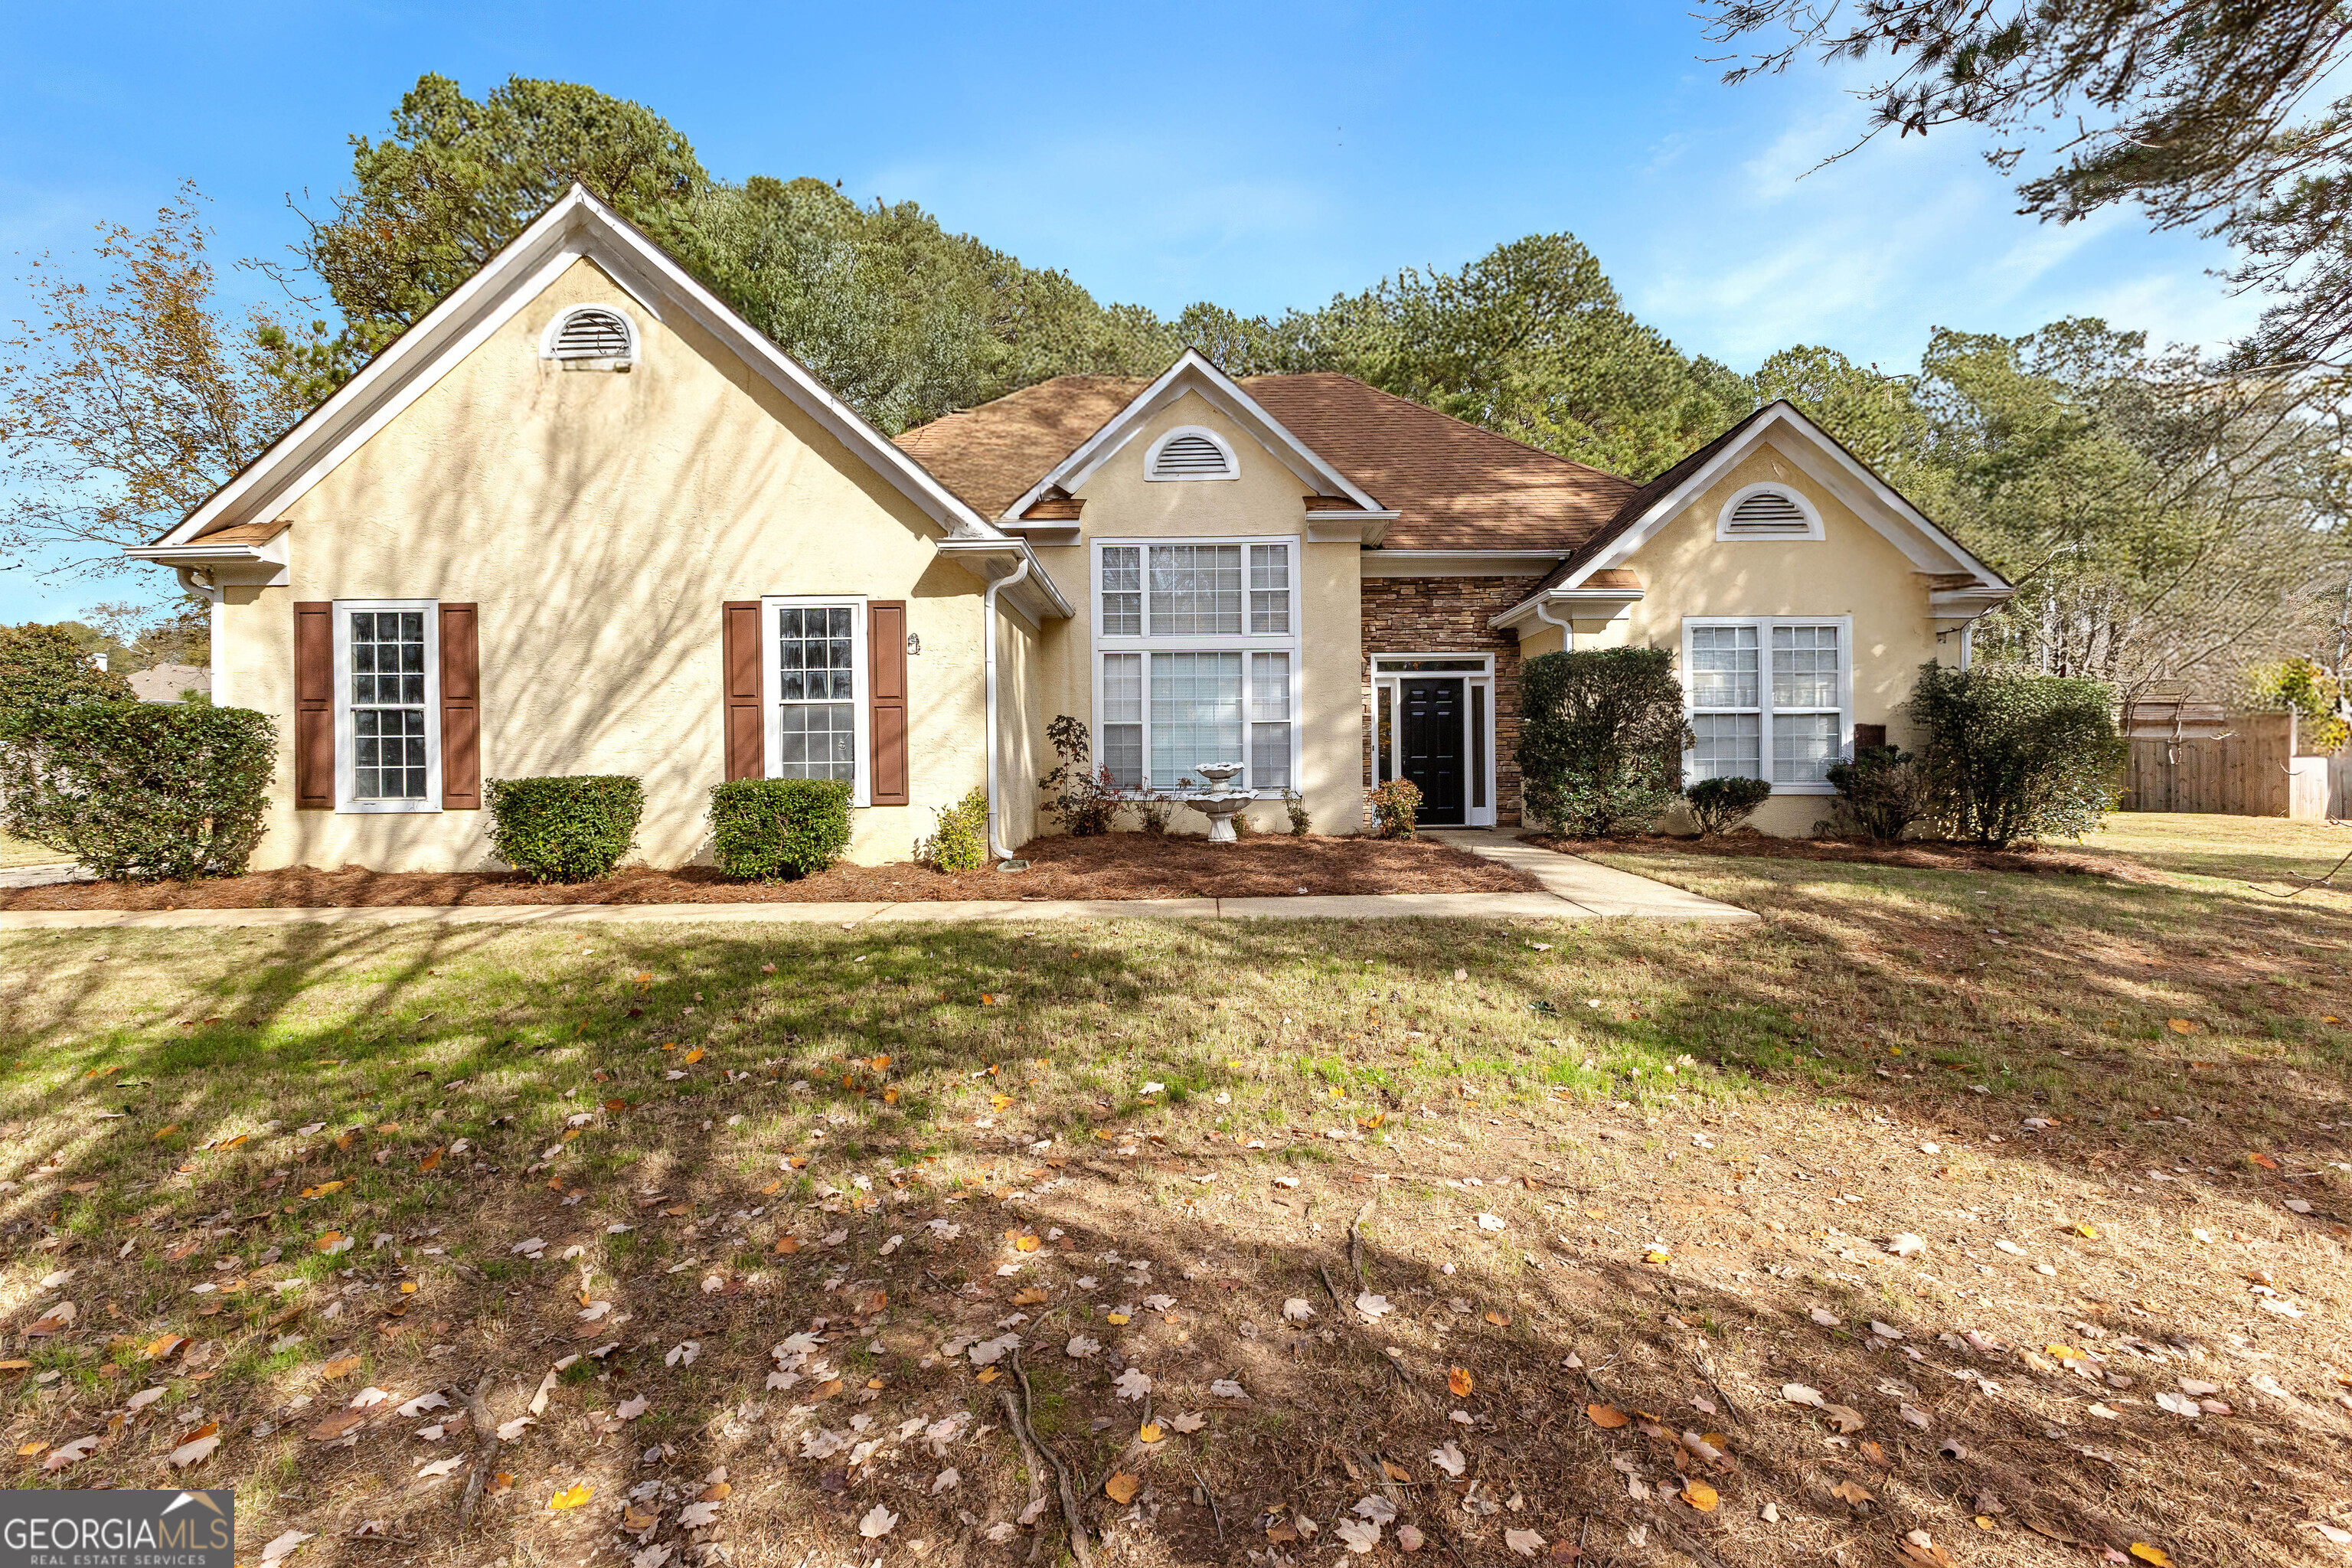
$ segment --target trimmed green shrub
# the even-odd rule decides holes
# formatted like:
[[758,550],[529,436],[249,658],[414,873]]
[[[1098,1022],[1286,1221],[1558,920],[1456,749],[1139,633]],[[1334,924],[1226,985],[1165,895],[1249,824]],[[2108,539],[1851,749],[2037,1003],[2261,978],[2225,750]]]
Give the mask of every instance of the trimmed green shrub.
[[30,623],[16,626],[0,626],[0,712],[87,702],[129,702],[136,700],[124,676],[97,668],[90,656],[60,627]]
[[1751,777],[1718,777],[1697,781],[1685,792],[1686,804],[1703,836],[1719,836],[1740,825],[1769,798],[1772,792],[1769,782]]
[[1370,793],[1369,799],[1377,826],[1377,836],[1382,838],[1409,839],[1416,837],[1418,807],[1423,796],[1419,787],[1409,780],[1396,779],[1381,784]]
[[2004,847],[2021,837],[2081,837],[2094,830],[2114,805],[2126,748],[2114,722],[2112,691],[2102,682],[1984,669],[1954,670],[1931,660],[1922,666],[1908,705],[1915,725],[1926,737],[1924,751],[1940,816],[1957,836],[1990,847]]
[[0,713],[0,826],[12,836],[64,850],[104,879],[182,879],[241,874],[263,834],[268,795],[275,766],[277,731],[269,717],[251,710],[86,700]]
[[535,882],[580,882],[609,876],[632,847],[645,801],[641,781],[625,774],[491,779],[486,784],[485,805],[492,816],[491,847],[497,856]]
[[1524,664],[1520,686],[1522,722],[1517,752],[1526,807],[1557,833],[1579,837],[1630,835],[1649,827],[1681,795],[1681,756],[1696,741],[1684,712],[1684,694],[1666,650],[1624,647],[1545,654]]
[[1853,762],[1832,764],[1826,771],[1827,781],[1837,790],[1833,821],[1817,826],[1841,834],[1887,842],[1900,840],[1914,827],[1933,823],[1937,811],[1935,786],[1920,759],[1892,745],[1859,749]]
[[976,785],[961,802],[939,813],[936,834],[918,841],[914,847],[914,859],[942,872],[976,869],[985,865],[990,858],[987,838],[988,795],[985,787]]
[[[721,872],[731,878],[749,880],[789,879],[824,870],[838,858],[849,843],[851,785],[844,780],[745,779],[724,782],[711,790],[709,813],[713,826],[715,857]],[[980,798],[983,835],[986,807],[984,793]]]

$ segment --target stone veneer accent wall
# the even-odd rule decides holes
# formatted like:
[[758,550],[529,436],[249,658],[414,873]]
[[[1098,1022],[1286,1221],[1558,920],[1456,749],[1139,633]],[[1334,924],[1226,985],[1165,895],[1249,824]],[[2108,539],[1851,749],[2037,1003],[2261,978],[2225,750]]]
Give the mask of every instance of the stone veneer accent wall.
[[1520,824],[1519,774],[1514,759],[1518,731],[1519,653],[1516,637],[1488,626],[1490,617],[1526,599],[1539,577],[1364,577],[1361,582],[1362,693],[1364,718],[1364,775],[1368,790],[1372,784],[1370,657],[1376,654],[1432,653],[1493,653],[1496,670],[1496,787],[1498,826]]

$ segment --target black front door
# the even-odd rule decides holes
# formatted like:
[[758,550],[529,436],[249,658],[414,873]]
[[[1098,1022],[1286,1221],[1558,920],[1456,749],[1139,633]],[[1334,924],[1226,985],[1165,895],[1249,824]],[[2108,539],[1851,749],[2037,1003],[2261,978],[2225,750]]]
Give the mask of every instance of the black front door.
[[1459,826],[1465,823],[1465,778],[1462,708],[1465,682],[1457,679],[1401,680],[1401,775],[1415,784],[1423,794],[1416,821],[1429,826]]

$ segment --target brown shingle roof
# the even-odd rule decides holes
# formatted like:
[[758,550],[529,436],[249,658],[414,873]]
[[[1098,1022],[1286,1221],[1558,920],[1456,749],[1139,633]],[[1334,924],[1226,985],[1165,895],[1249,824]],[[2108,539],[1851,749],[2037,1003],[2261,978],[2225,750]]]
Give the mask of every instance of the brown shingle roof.
[[1686,480],[1748,427],[1770,411],[1769,405],[1740,419],[1717,437],[1633,491],[1603,524],[1593,531],[1526,596],[1532,598],[1557,586],[1596,556],[1640,519],[1656,501]]
[[1571,549],[1611,517],[1634,488],[1630,480],[1523,445],[1335,373],[1253,377],[1241,384],[1247,394],[1301,441],[1399,515],[1384,541],[1389,549]]
[[[1399,516],[1385,539],[1390,549],[1574,549],[1615,515],[1636,487],[1629,480],[1538,450],[1334,373],[1251,377],[1243,389],[1301,441]],[[982,515],[993,519],[1151,384],[1141,378],[1066,375],[906,432],[898,443]]]
[[1106,424],[1151,384],[1148,379],[1071,374],[1032,385],[975,408],[954,413],[900,434],[895,442],[984,518],[994,521],[1058,462]]

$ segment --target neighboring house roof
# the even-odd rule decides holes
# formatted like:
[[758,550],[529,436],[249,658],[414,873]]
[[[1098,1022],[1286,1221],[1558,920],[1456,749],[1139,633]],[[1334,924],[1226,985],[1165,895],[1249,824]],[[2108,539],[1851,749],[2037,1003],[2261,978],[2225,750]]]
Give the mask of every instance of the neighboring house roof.
[[160,664],[127,676],[127,680],[134,696],[142,702],[173,703],[180,700],[182,692],[192,689],[208,692],[211,689],[211,672],[209,668],[181,664]]
[[[1250,377],[1234,384],[1287,433],[1396,517],[1384,543],[1391,550],[1571,550],[1610,520],[1636,488],[1632,482],[1444,416],[1336,372]],[[1010,521],[1007,512],[1162,380],[1074,374],[1050,380],[908,431],[898,442],[983,515]],[[1028,521],[1062,517],[1056,498],[1043,494],[1021,514]],[[1326,493],[1313,499],[1318,510],[1360,509],[1360,499]]]

